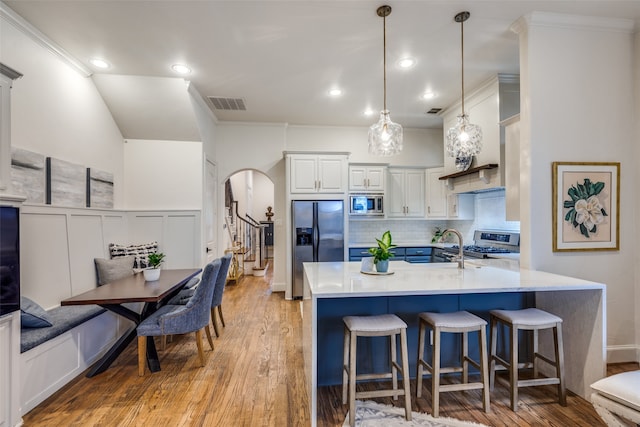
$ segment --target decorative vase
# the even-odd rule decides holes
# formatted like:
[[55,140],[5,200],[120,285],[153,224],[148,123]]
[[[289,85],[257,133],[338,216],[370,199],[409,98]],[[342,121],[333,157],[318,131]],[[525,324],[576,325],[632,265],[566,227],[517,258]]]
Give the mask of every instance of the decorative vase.
[[146,281],[155,281],[159,279],[161,270],[160,268],[151,268],[143,270],[143,274]]
[[461,172],[465,171],[469,169],[471,165],[473,160],[473,156],[467,156],[465,157],[456,157],[455,160],[455,166],[457,170]]
[[380,260],[375,264],[376,270],[379,273],[385,273],[388,271],[388,267],[389,261],[387,260]]

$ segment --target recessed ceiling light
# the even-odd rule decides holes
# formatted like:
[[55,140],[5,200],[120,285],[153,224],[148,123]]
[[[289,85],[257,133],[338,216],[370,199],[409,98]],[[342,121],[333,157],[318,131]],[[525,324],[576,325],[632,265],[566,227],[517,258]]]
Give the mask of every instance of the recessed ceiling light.
[[94,66],[94,67],[102,69],[106,69],[110,68],[110,64],[106,61],[102,59],[97,58],[93,58],[88,61]]
[[192,70],[187,66],[183,64],[175,64],[171,66],[171,67],[173,71],[179,74],[187,74],[191,73]]
[[408,58],[403,58],[398,61],[398,63],[399,67],[404,68],[410,68],[415,65],[416,62],[415,59],[407,57]]
[[431,91],[426,91],[428,92],[423,93],[422,98],[423,99],[427,100],[432,99],[436,97],[436,95],[435,93]]
[[371,116],[375,114],[375,111],[369,108],[367,109],[362,113],[366,116]]
[[328,92],[330,96],[335,97],[342,95],[342,90],[338,88],[334,88],[330,90]]

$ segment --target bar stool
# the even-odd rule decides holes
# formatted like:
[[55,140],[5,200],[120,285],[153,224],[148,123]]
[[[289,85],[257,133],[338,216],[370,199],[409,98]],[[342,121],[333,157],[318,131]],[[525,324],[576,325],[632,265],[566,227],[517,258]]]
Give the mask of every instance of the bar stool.
[[[564,376],[564,360],[562,330],[562,319],[550,313],[534,308],[518,310],[490,310],[491,334],[490,379],[490,388],[494,387],[496,369],[507,369],[511,373],[509,378],[511,407],[513,411],[517,411],[518,395],[518,388],[552,384],[558,384],[559,404],[566,406],[566,394]],[[529,362],[519,363],[518,352],[518,330],[531,330],[533,334],[533,360]],[[497,331],[498,323],[504,323],[510,330],[510,363],[497,356]],[[553,328],[555,360],[550,359],[538,353],[538,330]],[[538,368],[535,362],[539,359],[556,368],[556,377],[550,378],[538,378]],[[519,368],[533,368],[533,379],[523,380],[518,379]]]
[[[432,397],[433,417],[438,417],[439,411],[439,392],[445,392],[476,389],[482,389],[483,408],[486,413],[490,412],[487,353],[486,336],[486,321],[466,311],[448,313],[438,313],[424,312],[419,314],[418,360],[417,365],[417,398],[422,396],[422,383],[425,368],[432,376]],[[462,333],[461,367],[441,367],[441,332],[454,333]],[[468,358],[468,332],[478,332],[480,355],[480,363]],[[427,327],[434,331],[432,351],[432,367],[424,359],[425,336]],[[440,374],[452,372],[462,372],[462,383],[442,385],[440,383]],[[468,367],[469,363],[478,369],[481,375],[481,382],[468,383]]]
[[[347,404],[347,396],[349,401],[349,421],[351,426],[355,426],[355,398],[362,398],[392,396],[395,401],[399,395],[405,395],[405,416],[407,421],[411,421],[411,409],[410,382],[408,368],[407,340],[406,333],[407,324],[395,315],[390,314],[371,316],[347,316],[343,317],[344,327],[343,378],[343,404]],[[384,373],[356,374],[356,357],[357,337],[390,336],[391,372]],[[383,378],[392,378],[392,389],[356,392],[356,380],[381,379]],[[397,335],[400,334],[402,367],[397,363],[396,358]],[[397,373],[398,369],[402,373],[403,389],[398,389]]]

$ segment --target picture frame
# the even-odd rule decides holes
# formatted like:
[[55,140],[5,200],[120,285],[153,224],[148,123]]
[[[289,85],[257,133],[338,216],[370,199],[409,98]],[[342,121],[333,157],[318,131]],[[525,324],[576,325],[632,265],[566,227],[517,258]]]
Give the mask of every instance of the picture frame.
[[553,252],[588,251],[604,251],[619,250],[620,166],[620,162],[552,162],[552,206]]

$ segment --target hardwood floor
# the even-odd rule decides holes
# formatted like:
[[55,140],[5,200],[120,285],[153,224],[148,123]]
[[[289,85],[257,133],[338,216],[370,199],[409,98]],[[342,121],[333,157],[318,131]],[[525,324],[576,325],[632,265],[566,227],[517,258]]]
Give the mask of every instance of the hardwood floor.
[[[139,378],[137,374],[136,344],[132,344],[108,371],[93,378],[79,377],[23,417],[25,426],[270,426],[310,426],[301,345],[301,321],[298,301],[285,301],[283,293],[270,293],[271,270],[263,277],[245,277],[237,284],[227,285],[223,305],[226,327],[215,341],[215,351],[209,351],[205,342],[206,366],[199,369],[194,335],[176,336],[160,354],[162,371]],[[518,413],[509,409],[507,388],[498,384],[491,396],[491,414],[486,414],[481,410],[480,391],[445,393],[441,395],[440,415],[479,422],[492,426],[604,426],[590,404],[569,392],[568,407],[561,407],[556,401],[555,387],[551,386],[522,389]],[[340,387],[323,387],[320,391],[318,426],[341,426],[348,409],[341,403]],[[413,411],[431,412],[429,382],[425,380],[425,391],[422,398],[413,401]],[[610,374],[639,368],[637,364],[610,365]],[[391,398],[376,401],[392,404]],[[358,387],[373,388],[375,384],[366,384]]]

